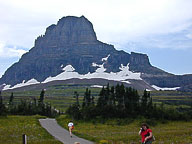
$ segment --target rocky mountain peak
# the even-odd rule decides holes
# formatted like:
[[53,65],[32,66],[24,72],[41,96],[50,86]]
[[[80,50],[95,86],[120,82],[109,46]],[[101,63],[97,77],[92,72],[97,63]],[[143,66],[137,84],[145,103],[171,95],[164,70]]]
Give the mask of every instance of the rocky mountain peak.
[[[86,76],[89,78],[95,78],[99,79],[112,77],[113,79],[122,82],[126,79],[125,83],[129,83],[128,79],[134,79],[140,83],[142,79],[146,83],[153,85],[164,87],[178,87],[182,85],[186,85],[191,84],[192,76],[183,77],[175,76],[155,67],[150,64],[148,56],[145,54],[136,53],[132,52],[131,54],[121,51],[116,50],[113,45],[110,45],[97,40],[96,34],[93,28],[92,24],[87,18],[83,16],[79,17],[72,16],[68,16],[62,18],[55,24],[50,25],[46,30],[45,34],[38,37],[35,41],[34,47],[29,50],[29,52],[24,54],[19,61],[14,64],[9,68],[7,70],[0,80],[0,90],[3,84],[13,86],[18,84],[22,84],[29,81],[43,82],[52,77],[58,77],[62,76],[68,79],[78,75],[79,77]],[[66,77],[61,74],[67,74],[72,73]],[[127,78],[122,81],[122,77]],[[121,76],[117,77],[119,73]]]
[[148,56],[145,54],[138,53],[132,52],[131,51],[130,63],[134,65],[138,65],[151,66],[151,64],[150,64]]
[[95,31],[94,31],[92,23],[86,18],[84,16],[78,17],[71,16],[67,16],[60,19],[56,25],[54,24],[49,26],[46,30],[45,35],[38,37],[36,41],[35,42],[35,46],[38,47],[43,47],[44,44],[49,45],[55,46],[62,45],[81,44],[85,44],[96,43],[97,41],[97,39]]

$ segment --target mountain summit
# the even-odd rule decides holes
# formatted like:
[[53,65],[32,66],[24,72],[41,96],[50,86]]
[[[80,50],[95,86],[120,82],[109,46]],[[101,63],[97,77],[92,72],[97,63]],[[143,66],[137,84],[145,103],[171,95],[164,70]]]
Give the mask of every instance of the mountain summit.
[[93,27],[92,23],[85,18],[84,16],[79,17],[67,16],[69,17],[64,17],[58,21],[57,25],[54,24],[48,27],[44,36],[39,36],[35,42],[35,47],[53,46],[52,47],[67,45],[76,44],[92,44],[97,42],[97,38],[95,33]]
[[[20,84],[25,84],[44,83],[52,81],[72,79],[74,78],[81,79],[102,79],[127,83],[131,86],[142,89],[153,89],[151,85],[166,87],[167,85],[167,80],[171,77],[175,76],[157,68],[151,65],[147,55],[132,52],[131,54],[122,51],[118,51],[111,45],[98,41],[92,23],[88,19],[83,16],[80,17],[68,16],[62,18],[55,24],[49,26],[46,30],[45,34],[38,37],[35,41],[34,47],[30,49],[28,53],[24,54],[18,62],[14,64],[9,68],[7,70],[0,80],[0,85],[4,84],[9,87]],[[173,84],[169,83],[169,87],[180,86],[179,84]],[[164,78],[164,83],[158,81],[162,80]]]

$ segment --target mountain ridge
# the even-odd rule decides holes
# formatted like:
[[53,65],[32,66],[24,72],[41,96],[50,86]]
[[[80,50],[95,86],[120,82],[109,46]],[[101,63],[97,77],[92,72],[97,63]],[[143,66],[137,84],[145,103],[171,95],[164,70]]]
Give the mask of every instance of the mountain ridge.
[[[105,71],[101,71],[108,76],[107,74],[122,73],[122,66],[128,67],[125,73],[128,75],[132,73],[140,73],[140,79],[151,85],[156,84],[157,86],[166,86],[166,80],[168,84],[170,82],[165,78],[172,78],[173,76],[177,77],[176,75],[168,73],[160,69],[155,67],[150,64],[148,56],[145,54],[131,52],[131,54],[121,51],[116,50],[114,46],[109,44],[104,43],[98,40],[92,24],[88,19],[83,16],[80,17],[68,16],[62,18],[55,24],[50,25],[46,30],[45,34],[38,37],[35,41],[34,47],[33,47],[26,53],[20,58],[20,60],[7,69],[7,70],[0,80],[0,85],[4,84],[13,86],[20,83],[26,82],[32,79],[34,79],[39,82],[43,82],[49,77],[55,77],[63,72],[63,67],[70,65],[72,65],[76,72],[80,75],[93,74],[98,73],[98,69],[100,69],[102,65]],[[107,57],[108,56],[107,60],[104,63],[103,59]],[[161,81],[163,78],[165,85],[163,85]],[[169,84],[172,88],[175,84]],[[124,81],[126,80],[126,76],[122,75],[124,77]],[[189,82],[184,84],[188,86]],[[157,82],[160,81],[160,84]]]

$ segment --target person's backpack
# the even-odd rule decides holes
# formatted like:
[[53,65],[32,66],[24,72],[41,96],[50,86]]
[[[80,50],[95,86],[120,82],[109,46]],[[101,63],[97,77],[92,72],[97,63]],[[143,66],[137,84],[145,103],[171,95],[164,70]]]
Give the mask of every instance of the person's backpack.
[[[153,134],[151,140],[154,141],[155,141],[155,136]],[[146,137],[150,135],[149,132],[144,136]]]

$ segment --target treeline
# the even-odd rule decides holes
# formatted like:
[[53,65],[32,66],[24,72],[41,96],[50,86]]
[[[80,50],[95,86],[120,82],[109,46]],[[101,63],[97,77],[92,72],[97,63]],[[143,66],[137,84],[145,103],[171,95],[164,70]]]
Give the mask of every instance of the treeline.
[[40,94],[40,95],[39,99],[34,98],[33,100],[21,100],[19,104],[15,104],[14,101],[14,96],[12,92],[11,95],[9,99],[9,102],[6,104],[3,103],[3,99],[1,95],[1,90],[0,93],[0,115],[34,115],[38,114],[41,115],[50,117],[54,117],[60,114],[60,112],[53,107],[52,108],[51,104],[47,103],[44,102],[45,90],[43,89]]
[[122,85],[117,84],[116,86],[109,87],[109,83],[107,86],[102,88],[98,96],[97,102],[94,97],[95,96],[91,95],[91,91],[87,88],[85,92],[83,101],[82,105],[79,104],[78,93],[76,92],[75,91],[76,103],[71,106],[67,109],[66,113],[71,116],[75,119],[84,119],[107,118],[135,118],[141,116],[147,118],[151,118],[165,120],[186,120],[191,119],[191,109],[187,111],[183,112],[180,112],[176,110],[178,109],[169,108],[169,109],[164,107],[163,102],[162,104],[157,106],[157,105],[153,103],[152,98],[149,91],[144,90],[144,91],[142,96],[139,95],[137,90],[130,87],[124,87],[123,83]]

